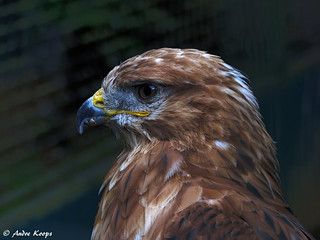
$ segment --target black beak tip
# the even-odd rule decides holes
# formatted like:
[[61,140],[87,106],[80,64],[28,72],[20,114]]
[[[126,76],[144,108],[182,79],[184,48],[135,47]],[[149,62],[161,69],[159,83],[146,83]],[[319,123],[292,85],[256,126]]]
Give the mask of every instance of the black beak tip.
[[77,130],[80,135],[82,135],[87,127],[88,122],[89,118],[83,118],[83,113],[80,112],[80,108],[77,114]]
[[85,129],[84,124],[84,122],[80,123],[81,124],[78,123],[77,125],[77,129],[79,134],[82,135],[83,134]]

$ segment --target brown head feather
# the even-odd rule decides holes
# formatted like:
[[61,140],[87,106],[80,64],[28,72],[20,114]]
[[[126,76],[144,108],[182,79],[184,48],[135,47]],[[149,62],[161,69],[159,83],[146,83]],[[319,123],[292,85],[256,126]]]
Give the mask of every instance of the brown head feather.
[[238,71],[226,64],[218,57],[193,49],[174,49],[164,48],[150,51],[127,60],[110,72],[103,82],[105,92],[117,88],[122,88],[145,82],[160,84],[170,89],[170,93],[158,109],[142,120],[138,124],[121,126],[119,129],[129,143],[129,147],[124,151],[108,174],[104,183],[104,190],[93,234],[93,239],[262,239],[294,239],[311,239],[288,209],[282,197],[278,173],[278,164],[273,143],[261,120],[256,101],[246,82],[246,78]]

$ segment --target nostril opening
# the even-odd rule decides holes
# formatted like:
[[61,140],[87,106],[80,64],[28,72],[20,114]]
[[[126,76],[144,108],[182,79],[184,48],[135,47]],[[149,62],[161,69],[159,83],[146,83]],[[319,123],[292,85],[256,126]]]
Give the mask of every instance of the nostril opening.
[[104,108],[104,104],[103,101],[94,101],[93,104],[94,106],[100,108]]

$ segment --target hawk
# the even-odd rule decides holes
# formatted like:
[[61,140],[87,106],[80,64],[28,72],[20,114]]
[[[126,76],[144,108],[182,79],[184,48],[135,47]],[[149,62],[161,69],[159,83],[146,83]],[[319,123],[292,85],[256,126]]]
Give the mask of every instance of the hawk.
[[124,149],[107,175],[102,186],[102,196],[92,234],[94,240],[132,239],[136,240],[181,239],[193,239],[197,240],[220,239],[313,239],[293,215],[283,197],[278,173],[279,169],[273,142],[266,130],[261,118],[256,100],[247,83],[247,79],[239,71],[222,61],[219,57],[194,49],[179,49],[164,48],[149,51],[129,59],[117,66],[104,78],[101,88],[79,108],[77,116],[78,127],[81,134],[88,126],[106,124],[124,141]]

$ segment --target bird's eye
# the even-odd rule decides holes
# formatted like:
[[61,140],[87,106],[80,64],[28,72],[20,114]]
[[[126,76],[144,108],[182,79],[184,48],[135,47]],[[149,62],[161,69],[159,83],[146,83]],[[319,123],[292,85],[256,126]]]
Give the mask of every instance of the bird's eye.
[[158,90],[156,86],[152,84],[143,84],[138,86],[137,87],[137,91],[138,95],[142,100],[146,101],[150,100],[156,95]]

